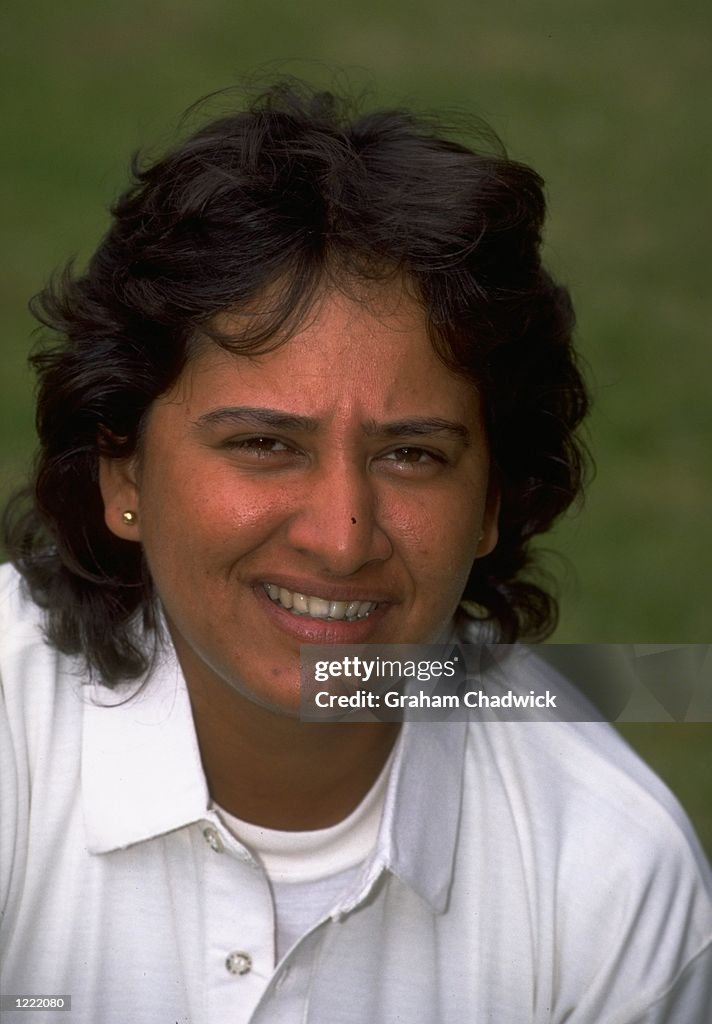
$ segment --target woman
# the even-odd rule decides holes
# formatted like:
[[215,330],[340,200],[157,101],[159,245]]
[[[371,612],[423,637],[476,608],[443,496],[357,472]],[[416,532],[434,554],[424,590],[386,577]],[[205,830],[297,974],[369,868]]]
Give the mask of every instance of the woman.
[[571,302],[541,266],[542,183],[533,170],[509,160],[488,136],[475,153],[408,111],[357,115],[333,97],[286,84],[210,123],[154,164],[139,168],[85,274],[69,271],[37,300],[36,313],[58,338],[37,355],[40,450],[31,496],[15,500],[6,520],[14,566],[3,574],[6,827],[3,839],[3,992],[71,994],[80,1021],[538,1021],[695,1022],[707,1019],[712,931],[710,874],[689,826],[669,795],[606,726],[434,723],[426,729],[389,722],[316,724],[298,718],[301,643],[431,643],[458,635],[539,639],[554,627],[556,602],[532,573],[531,538],[546,531],[581,490],[582,454],[575,434],[588,405],[572,346]]

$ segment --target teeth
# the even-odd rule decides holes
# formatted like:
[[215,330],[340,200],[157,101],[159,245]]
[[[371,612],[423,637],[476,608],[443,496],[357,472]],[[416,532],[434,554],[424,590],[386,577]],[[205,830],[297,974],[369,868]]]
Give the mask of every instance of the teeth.
[[342,620],[353,621],[367,617],[377,607],[377,602],[367,601],[331,601],[321,598],[288,591],[287,589],[270,583],[265,583],[264,588],[271,600],[294,613],[321,619]]
[[308,608],[310,616],[324,619],[328,618],[330,609],[330,602],[320,598],[314,597],[308,597]]
[[330,618],[339,620],[344,619],[348,607],[347,602],[337,601],[330,602],[329,615]]

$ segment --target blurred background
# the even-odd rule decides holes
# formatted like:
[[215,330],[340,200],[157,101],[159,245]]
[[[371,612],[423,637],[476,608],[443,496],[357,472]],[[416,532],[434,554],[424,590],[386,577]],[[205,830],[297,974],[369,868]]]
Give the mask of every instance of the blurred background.
[[[33,328],[25,303],[69,254],[85,261],[107,224],[106,207],[124,185],[130,151],[169,143],[186,106],[264,65],[328,86],[339,80],[370,91],[373,104],[404,102],[426,109],[456,109],[484,116],[501,136],[513,157],[532,164],[546,179],[550,201],[548,263],[573,292],[579,316],[579,342],[596,398],[588,436],[599,469],[584,508],[546,540],[562,584],[562,615],[557,642],[705,643],[711,640],[712,592],[711,466],[712,409],[710,196],[712,136],[709,130],[711,7],[691,0],[575,0],[439,0],[359,0],[359,4],[270,0],[120,0],[108,6],[92,0],[28,0],[4,10],[2,39],[2,197],[5,238],[0,303],[0,500],[23,479],[33,447],[32,382],[24,365]],[[677,792],[712,852],[712,725],[667,723],[620,727]]]

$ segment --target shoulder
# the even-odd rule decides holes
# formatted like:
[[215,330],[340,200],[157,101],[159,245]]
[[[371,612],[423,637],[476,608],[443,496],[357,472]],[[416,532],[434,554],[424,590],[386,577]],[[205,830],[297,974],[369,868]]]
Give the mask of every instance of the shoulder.
[[44,612],[30,597],[20,574],[9,564],[0,567],[0,715],[3,732],[10,735],[6,750],[13,751],[17,766],[23,763],[31,764],[41,753],[53,737],[68,728],[74,729],[80,722],[81,701],[77,698],[83,681],[80,663],[63,655],[46,641]]
[[60,663],[66,661],[47,641],[45,635],[45,612],[32,600],[22,577],[11,564],[0,565],[0,681],[6,702],[14,703],[18,699],[23,700],[28,694],[54,687]]
[[13,909],[25,890],[28,860],[32,850],[32,836],[47,836],[50,817],[58,821],[78,795],[82,723],[82,677],[79,664],[63,655],[47,642],[44,633],[44,613],[30,598],[19,573],[9,564],[0,567],[0,802],[3,811],[0,823],[0,910],[4,919],[11,920]]
[[1,639],[0,652],[3,653],[41,633],[43,616],[42,610],[31,600],[22,576],[12,564],[7,563],[0,566],[0,617]]
[[[559,1006],[578,1007],[574,1020],[637,1019],[633,1009],[650,1006],[689,981],[691,970],[701,987],[712,956],[712,872],[688,819],[673,795],[609,724],[602,722],[491,722],[469,723],[465,773],[464,833],[485,829],[495,850],[490,863],[508,885],[513,878],[533,921],[542,962],[555,964],[560,986],[552,998]],[[630,1008],[630,1015],[606,1016],[613,1006]]]
[[573,852],[582,862],[605,852],[607,865],[612,868],[617,861],[635,868],[636,874],[653,859],[683,858],[697,864],[702,875],[709,880],[709,867],[688,819],[673,794],[609,724],[600,722],[493,722],[469,725],[468,760],[471,772],[478,778],[484,768],[496,777],[499,788],[519,808],[523,831],[530,830],[533,842],[555,844],[559,861]]
[[550,691],[556,695],[556,717],[545,718],[550,712],[533,713],[529,721],[506,720],[517,713],[500,712],[501,718],[469,722],[469,762],[476,773],[486,764],[506,792],[519,794],[523,807],[537,813],[540,831],[545,831],[542,821],[578,831],[614,826],[632,837],[679,837],[683,844],[698,845],[686,815],[667,787],[627,744],[613,726],[603,720],[581,691],[530,648],[513,648],[514,656],[503,660],[492,675],[496,685],[517,694]]

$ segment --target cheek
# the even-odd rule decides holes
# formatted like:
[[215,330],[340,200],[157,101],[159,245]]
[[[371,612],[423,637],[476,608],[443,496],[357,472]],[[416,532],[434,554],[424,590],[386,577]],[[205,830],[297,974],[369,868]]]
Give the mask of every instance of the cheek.
[[277,489],[266,488],[262,480],[251,480],[248,476],[239,477],[230,466],[207,463],[204,459],[172,466],[164,464],[153,477],[159,484],[148,492],[156,507],[164,509],[168,516],[173,512],[175,517],[198,526],[203,523],[215,525],[241,522],[247,525],[257,523],[261,518],[275,514],[278,504],[279,494]]
[[383,507],[387,531],[392,531],[413,572],[419,577],[442,581],[462,581],[463,588],[475,557],[484,509],[484,500],[475,492],[458,487],[444,490],[422,499],[414,495],[409,501],[397,500]]
[[243,484],[238,487],[231,485],[227,487],[215,486],[195,499],[192,509],[208,536],[220,536],[221,541],[239,541],[249,535],[269,534],[285,520],[287,506],[282,495],[268,491],[261,487],[253,487]]
[[165,466],[146,479],[146,485],[141,490],[140,513],[142,525],[142,538],[150,564],[153,556],[177,565],[202,562],[203,572],[210,572],[209,563],[222,557],[234,557],[264,541],[284,521],[288,508],[282,489],[265,487],[263,483],[243,479],[237,480],[234,473],[223,471],[206,472],[204,467],[182,468]]

